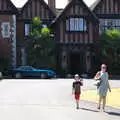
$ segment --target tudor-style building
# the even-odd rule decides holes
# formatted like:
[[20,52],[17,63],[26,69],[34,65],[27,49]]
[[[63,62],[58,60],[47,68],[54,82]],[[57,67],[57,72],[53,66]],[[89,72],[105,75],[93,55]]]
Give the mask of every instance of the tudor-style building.
[[[0,30],[1,28],[0,35],[0,56],[3,57],[10,58],[11,60],[12,66],[20,65],[25,64],[25,53],[24,48],[26,44],[26,39],[30,31],[30,27],[32,20],[35,16],[39,16],[40,17],[43,24],[43,26],[49,26],[51,23],[52,30],[54,31],[55,39],[57,42],[58,47],[57,53],[58,51],[57,58],[57,65],[59,69],[67,71],[73,74],[76,73],[80,73],[87,72],[91,71],[91,66],[93,63],[92,57],[94,56],[93,44],[99,37],[99,33],[100,33],[107,29],[114,28],[120,30],[120,10],[119,6],[120,4],[120,0],[96,0],[96,1],[89,9],[87,6],[83,1],[84,0],[68,0],[69,2],[67,6],[63,10],[61,9],[59,10],[55,8],[55,0],[48,0],[48,5],[43,1],[45,0],[28,0],[28,1],[21,9],[17,9],[11,2],[10,0],[0,0]],[[17,52],[16,54],[16,50],[17,48]],[[54,14],[57,13],[57,15]],[[16,61],[17,58],[17,63]]]
[[115,29],[120,30],[120,0],[96,0],[94,4],[91,6],[91,10],[95,13],[99,20],[99,33],[100,33],[108,29],[114,28]]
[[11,62],[12,66],[16,66],[16,19],[17,9],[12,3],[10,0],[0,0],[0,58],[2,58],[9,59]]
[[48,0],[48,6],[47,3],[43,0],[28,0],[26,4],[24,5],[22,9],[19,10],[19,15],[17,19],[17,55],[18,61],[17,59],[18,65],[19,65],[23,64],[22,65],[26,64],[25,55],[25,48],[24,50],[26,43],[27,45],[26,40],[26,39],[30,32],[32,20],[34,17],[39,16],[44,27],[46,26],[49,27],[49,26],[54,18],[55,18],[54,9],[55,11],[55,0],[54,1]]
[[76,73],[90,72],[91,68],[92,60],[92,55],[93,55],[92,51],[93,47],[92,46],[95,41],[98,40],[98,32],[99,28],[98,24],[98,20],[95,14],[91,12],[91,11],[83,1],[84,0],[70,0],[69,4],[66,7],[60,15],[53,21],[52,26],[54,30],[55,36],[55,40],[57,41],[59,49],[58,52],[58,59],[57,57],[58,64],[57,64],[60,70],[61,69],[73,74]]

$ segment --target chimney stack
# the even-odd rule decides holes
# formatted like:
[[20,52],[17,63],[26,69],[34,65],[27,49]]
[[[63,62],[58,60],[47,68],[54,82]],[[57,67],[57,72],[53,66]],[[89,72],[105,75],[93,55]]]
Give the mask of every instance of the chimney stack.
[[52,10],[55,14],[56,12],[56,0],[48,0],[48,5]]
[[70,1],[72,0],[68,0],[68,4]]

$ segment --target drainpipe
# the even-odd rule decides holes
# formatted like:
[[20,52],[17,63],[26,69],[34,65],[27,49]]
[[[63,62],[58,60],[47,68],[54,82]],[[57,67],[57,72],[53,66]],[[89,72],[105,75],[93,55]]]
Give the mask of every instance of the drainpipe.
[[26,52],[24,47],[22,47],[21,50],[21,64],[22,66],[26,65]]

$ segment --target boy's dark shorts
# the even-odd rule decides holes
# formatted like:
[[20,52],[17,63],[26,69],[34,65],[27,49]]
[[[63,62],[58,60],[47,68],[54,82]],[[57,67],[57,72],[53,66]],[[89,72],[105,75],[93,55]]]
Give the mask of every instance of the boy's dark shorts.
[[75,94],[75,99],[78,100],[80,99],[80,94]]

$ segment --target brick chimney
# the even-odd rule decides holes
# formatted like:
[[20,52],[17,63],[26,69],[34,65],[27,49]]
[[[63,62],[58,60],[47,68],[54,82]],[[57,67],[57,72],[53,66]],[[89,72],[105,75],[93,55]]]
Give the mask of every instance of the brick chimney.
[[48,0],[48,5],[52,10],[55,14],[56,12],[56,0]]

